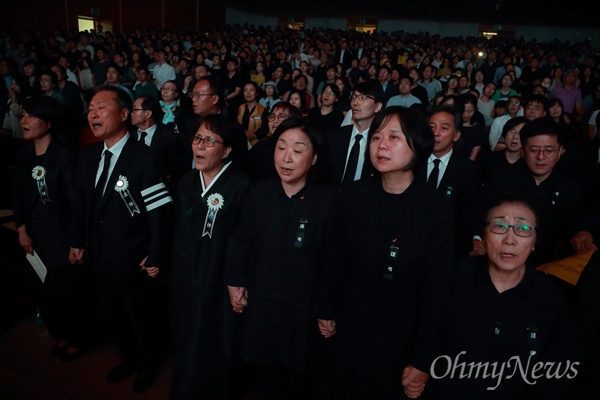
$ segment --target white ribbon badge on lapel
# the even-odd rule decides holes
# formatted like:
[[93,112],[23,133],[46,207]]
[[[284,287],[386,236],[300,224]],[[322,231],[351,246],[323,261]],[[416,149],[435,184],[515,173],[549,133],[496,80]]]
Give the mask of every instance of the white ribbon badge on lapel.
[[50,201],[48,190],[45,177],[46,177],[46,169],[42,166],[35,166],[32,170],[32,177],[36,182],[38,190],[42,203],[45,204]]
[[203,230],[202,236],[208,235],[211,239],[216,217],[218,212],[224,205],[224,199],[222,195],[218,193],[212,193],[207,199],[208,212],[206,218]]
[[129,189],[129,184],[128,180],[125,176],[119,175],[119,178],[115,185],[114,190],[119,193],[132,217],[136,213],[141,213],[138,206],[133,198]]

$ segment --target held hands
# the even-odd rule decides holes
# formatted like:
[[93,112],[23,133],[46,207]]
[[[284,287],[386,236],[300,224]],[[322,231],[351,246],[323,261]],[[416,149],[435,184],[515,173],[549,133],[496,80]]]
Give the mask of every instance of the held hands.
[[244,309],[248,303],[248,293],[246,287],[236,287],[228,285],[228,289],[231,303],[234,312],[242,313]]
[[408,398],[414,399],[418,398],[422,393],[425,387],[426,382],[429,378],[429,374],[421,371],[411,365],[405,366],[402,376],[402,384],[404,388],[404,391]]
[[80,249],[71,247],[69,253],[69,260],[71,264],[78,264],[83,263],[84,253],[84,249]]
[[571,239],[571,245],[576,254],[581,254],[590,251],[594,251],[598,249],[596,245],[593,242],[593,237],[589,232],[585,231],[578,231]]
[[145,265],[146,262],[148,258],[148,256],[146,256],[143,261],[138,265],[140,265],[142,270],[145,270],[148,274],[149,277],[154,278],[158,275],[159,271],[159,268],[154,266],[150,267]]
[[333,336],[336,332],[336,324],[335,320],[326,320],[318,319],[318,323],[319,329],[321,333],[325,338],[329,338]]

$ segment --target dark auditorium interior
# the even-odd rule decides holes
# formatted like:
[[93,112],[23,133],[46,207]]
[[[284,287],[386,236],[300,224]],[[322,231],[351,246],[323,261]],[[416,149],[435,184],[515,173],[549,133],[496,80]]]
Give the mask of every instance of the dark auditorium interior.
[[[440,0],[419,1],[407,0],[377,0],[366,2],[349,2],[345,0],[301,0],[292,2],[268,0],[230,0],[211,2],[196,0],[153,1],[143,0],[66,1],[50,0],[45,1],[21,0],[4,5],[0,18],[0,30],[38,29],[43,30],[57,28],[71,30],[77,28],[77,15],[88,15],[94,9],[102,11],[102,19],[112,20],[115,28],[120,26],[125,31],[132,31],[137,27],[165,29],[201,26],[222,26],[226,24],[226,8],[231,7],[245,12],[279,17],[366,18],[389,18],[456,22],[547,26],[576,27],[598,27],[598,12],[590,10],[590,2],[581,0],[559,2],[539,0],[466,0],[454,3]],[[120,360],[117,349],[113,344],[103,341],[104,331],[97,331],[97,344],[75,362],[63,363],[48,355],[54,343],[36,312],[33,293],[39,282],[24,257],[10,212],[10,189],[11,167],[19,145],[0,134],[0,254],[0,400],[81,400],[130,399],[165,400],[169,397],[170,366],[168,358],[163,364],[156,383],[145,393],[131,394],[131,378],[114,384],[106,384],[104,374]]]

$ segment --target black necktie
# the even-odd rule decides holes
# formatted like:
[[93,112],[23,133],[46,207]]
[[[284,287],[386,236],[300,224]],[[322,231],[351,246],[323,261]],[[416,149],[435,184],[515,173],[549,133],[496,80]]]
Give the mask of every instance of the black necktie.
[[356,173],[358,162],[360,150],[360,140],[364,137],[360,134],[355,135],[355,141],[351,150],[347,164],[345,174],[342,182],[349,182],[353,181]]
[[435,190],[437,189],[439,173],[439,169],[440,159],[435,159],[433,160],[434,166],[429,176],[427,183]]
[[270,102],[271,101],[267,100],[266,105],[267,110],[270,112],[271,110],[270,106]]
[[145,137],[147,136],[147,132],[145,131],[141,131],[139,140],[138,141],[145,144]]
[[104,153],[104,164],[102,172],[100,177],[96,185],[94,193],[95,200],[99,202],[102,198],[104,193],[104,188],[106,185],[110,165],[110,161],[112,154],[108,149]]

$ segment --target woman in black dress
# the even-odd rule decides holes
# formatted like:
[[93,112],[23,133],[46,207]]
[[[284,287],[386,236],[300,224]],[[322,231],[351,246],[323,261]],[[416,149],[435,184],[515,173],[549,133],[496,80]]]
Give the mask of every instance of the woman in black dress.
[[24,138],[31,143],[24,147],[18,156],[12,199],[15,222],[18,229],[20,244],[27,254],[39,256],[47,269],[45,280],[39,287],[37,303],[45,324],[51,336],[57,341],[50,355],[61,356],[62,361],[70,361],[82,354],[89,343],[89,306],[87,294],[87,276],[85,267],[70,257],[70,248],[82,248],[70,226],[70,221],[78,202],[74,189],[74,155],[54,137],[60,132],[60,123],[65,109],[55,98],[39,95],[23,101],[21,122]]
[[462,259],[457,264],[454,276],[448,283],[451,288],[443,328],[437,333],[441,340],[439,352],[432,364],[426,398],[434,400],[519,399],[569,399],[568,393],[584,357],[585,341],[582,330],[569,310],[565,294],[558,285],[542,272],[534,269],[527,260],[535,249],[538,229],[544,229],[536,214],[531,196],[517,192],[506,192],[492,200],[484,224],[483,242],[486,255]]
[[226,399],[228,394],[233,344],[233,327],[235,314],[231,311],[228,292],[225,283],[225,263],[233,248],[233,231],[250,189],[250,181],[245,175],[236,171],[236,130],[232,123],[219,114],[204,117],[191,143],[196,168],[183,175],[178,184],[175,206],[175,230],[172,261],[171,302],[171,324],[174,343],[173,368],[170,399],[208,398],[213,399]]
[[275,146],[273,158],[278,177],[260,181],[253,188],[241,218],[241,225],[237,232],[233,256],[227,273],[231,301],[234,311],[243,312],[243,326],[241,336],[241,358],[260,373],[260,384],[268,399],[310,399],[313,386],[310,375],[314,366],[315,348],[319,341],[336,333],[330,310],[320,294],[320,286],[333,264],[326,256],[333,216],[336,193],[334,189],[324,184],[323,170],[326,154],[324,137],[312,122],[299,117],[291,117],[282,122],[273,135]]
[[398,399],[418,396],[423,389],[431,363],[438,347],[437,333],[443,321],[448,280],[452,274],[454,255],[454,223],[450,206],[423,182],[414,179],[414,170],[430,153],[435,140],[422,112],[393,105],[377,114],[369,130],[369,151],[371,163],[380,174],[369,179],[358,181],[341,191],[335,233],[329,241],[331,246],[338,250],[339,286],[336,308],[336,374],[339,394],[341,399]]

